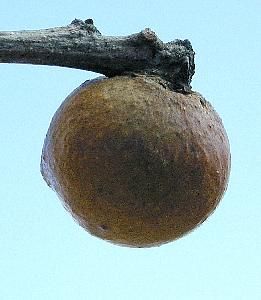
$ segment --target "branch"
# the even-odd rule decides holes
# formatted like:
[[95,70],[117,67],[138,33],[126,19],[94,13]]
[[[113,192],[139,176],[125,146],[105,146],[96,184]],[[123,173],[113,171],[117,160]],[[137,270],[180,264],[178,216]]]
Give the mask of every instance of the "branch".
[[189,92],[191,88],[190,83],[195,70],[194,59],[194,52],[190,43],[188,40],[176,40],[168,43],[164,43],[158,38],[154,32],[149,29],[145,29],[139,33],[123,37],[117,37],[103,36],[93,24],[92,18],[84,21],[75,19],[70,25],[63,27],[29,31],[10,31],[0,32],[0,63],[19,63],[28,64],[49,65],[73,68],[92,71],[103,74],[108,77],[119,75],[134,74],[145,74],[151,76],[158,76],[165,81],[170,88],[178,91]]

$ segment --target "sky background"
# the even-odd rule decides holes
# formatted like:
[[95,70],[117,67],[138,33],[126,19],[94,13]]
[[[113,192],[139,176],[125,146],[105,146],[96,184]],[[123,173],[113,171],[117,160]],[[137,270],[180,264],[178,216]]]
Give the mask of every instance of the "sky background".
[[65,300],[69,299],[80,300],[127,300],[131,299],[166,300],[172,299],[183,300],[256,300],[261,299],[261,158],[260,154],[261,142],[260,56],[261,50],[261,0],[251,1],[191,1],[78,1],[64,0],[26,1],[10,0],[1,2],[0,21],[0,30],[36,29],[67,25],[75,18],[85,19],[93,18],[98,29],[105,35],[129,35],[150,26],[165,43],[177,38],[190,40],[196,53],[196,71],[192,83],[193,89],[203,94],[212,104],[222,118],[231,143],[232,167],[228,190],[214,214],[200,227],[181,239],[160,247],[145,249],[136,249],[119,247],[91,236],[75,223],[62,206],[56,195],[47,186],[41,177],[39,169],[41,149],[52,116],[65,97],[85,80],[96,77],[95,73],[56,67],[0,64],[0,229],[0,299],[7,300]]

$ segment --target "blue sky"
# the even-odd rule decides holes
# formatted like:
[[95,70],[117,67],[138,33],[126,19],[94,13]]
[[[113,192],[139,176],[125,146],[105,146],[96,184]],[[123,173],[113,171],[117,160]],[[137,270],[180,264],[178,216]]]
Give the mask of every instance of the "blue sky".
[[56,195],[47,187],[40,174],[39,167],[42,144],[52,116],[65,97],[85,80],[96,77],[95,73],[56,67],[0,64],[0,140],[1,144],[0,151],[0,300],[36,299],[61,300],[141,299],[150,300],[172,299],[253,300],[261,299],[261,223],[260,219],[261,203],[261,158],[260,154],[261,142],[260,60],[261,2],[257,1],[154,1],[72,1],[26,1],[10,0],[1,3],[0,30],[35,29],[66,25],[76,18],[93,18],[98,29],[105,35],[125,35],[137,32],[147,27],[152,28],[164,42],[179,38],[190,39],[196,53],[196,73],[192,83],[193,89],[199,91],[211,102],[222,118],[230,140],[232,156],[232,169],[228,189],[217,210],[203,225],[182,239],[158,248],[134,249],[115,246],[91,236],[76,224],[63,208]]

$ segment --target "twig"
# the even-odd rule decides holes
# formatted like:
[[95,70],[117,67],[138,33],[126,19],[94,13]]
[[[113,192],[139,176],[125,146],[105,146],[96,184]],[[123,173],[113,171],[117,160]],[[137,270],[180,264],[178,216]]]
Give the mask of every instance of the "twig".
[[103,36],[93,24],[92,18],[84,21],[75,19],[71,24],[65,27],[60,27],[41,30],[25,31],[8,31],[0,32],[0,63],[17,63],[60,66],[92,71],[103,74],[108,77],[126,74],[145,74],[151,76],[158,76],[167,82],[168,86],[172,89],[185,92],[189,92],[191,88],[190,83],[195,70],[194,59],[194,52],[190,43],[188,40],[177,40],[167,43],[163,43],[156,35],[153,31],[147,28],[139,33],[123,37],[117,37]]

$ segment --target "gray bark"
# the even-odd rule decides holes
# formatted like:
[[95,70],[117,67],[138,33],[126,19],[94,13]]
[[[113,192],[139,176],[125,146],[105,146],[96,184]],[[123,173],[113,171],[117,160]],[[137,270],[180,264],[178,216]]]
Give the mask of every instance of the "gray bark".
[[164,44],[151,29],[147,29],[135,34],[123,37],[117,37],[103,36],[93,24],[91,18],[84,21],[75,19],[70,25],[63,27],[29,31],[10,31],[0,32],[0,63],[17,63],[60,66],[92,71],[103,74],[108,77],[119,75],[132,74],[145,74],[149,76],[158,76],[173,90],[184,92],[189,92],[191,88],[190,83],[195,70],[194,59],[194,52],[190,43],[188,40],[175,40]]

